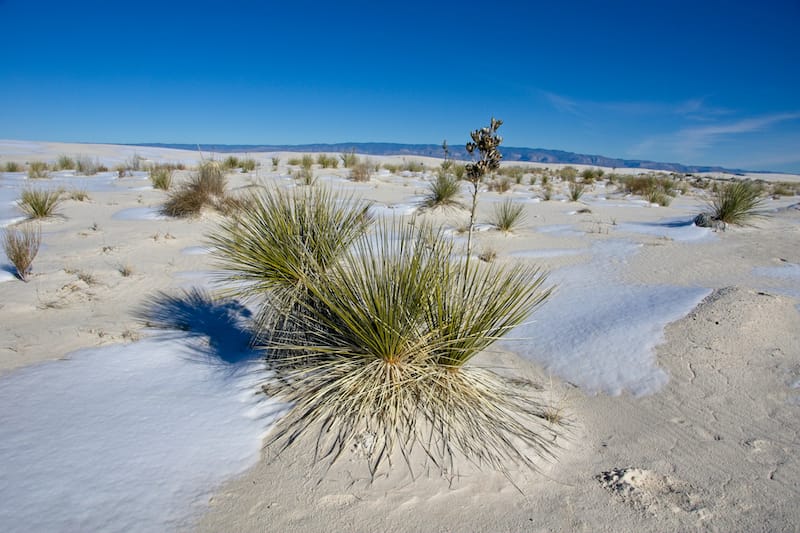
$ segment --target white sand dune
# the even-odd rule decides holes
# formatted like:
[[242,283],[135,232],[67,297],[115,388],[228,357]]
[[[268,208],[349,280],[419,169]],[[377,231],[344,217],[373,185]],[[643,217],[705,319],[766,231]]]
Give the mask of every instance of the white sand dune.
[[[175,335],[160,344],[134,315],[154,293],[196,287],[213,291],[213,257],[204,238],[222,218],[213,211],[184,221],[159,215],[166,194],[151,188],[144,172],[121,180],[112,173],[82,178],[65,171],[33,185],[87,189],[89,201],[64,200],[60,216],[42,222],[43,244],[28,284],[14,279],[6,257],[0,252],[0,474],[0,529],[7,531],[135,530],[262,531],[794,531],[800,518],[800,410],[800,211],[797,197],[768,200],[769,217],[718,233],[688,223],[708,200],[701,189],[676,198],[670,207],[655,207],[605,186],[587,190],[582,203],[543,201],[529,185],[517,185],[511,193],[481,192],[478,222],[486,222],[496,201],[511,197],[525,204],[529,222],[510,236],[490,229],[476,233],[476,250],[495,250],[498,260],[529,261],[549,269],[557,290],[548,302],[495,351],[480,355],[474,363],[516,372],[542,382],[556,407],[574,423],[556,462],[542,464],[540,472],[512,469],[508,477],[461,462],[445,477],[414,455],[414,480],[401,460],[371,482],[357,449],[326,472],[312,461],[313,443],[304,439],[280,455],[261,443],[279,414],[276,405],[263,403],[253,376],[197,357],[209,345],[220,353],[243,353],[241,332],[226,336],[213,328]],[[196,163],[197,152],[101,145],[0,141],[0,164],[83,154],[111,166],[138,155],[154,162]],[[378,173],[368,184],[350,183],[341,169],[318,171],[324,183],[374,200],[377,216],[409,216],[431,175]],[[229,175],[234,191],[272,182],[291,187],[286,164],[289,154],[250,154],[263,164],[255,173]],[[31,184],[22,173],[0,174],[0,225],[11,226],[22,217],[14,202],[21,187]],[[453,230],[465,224],[464,210],[419,213]],[[271,171],[271,156],[281,157],[280,168]],[[794,177],[764,176],[790,182]],[[136,445],[153,453],[136,454]]]

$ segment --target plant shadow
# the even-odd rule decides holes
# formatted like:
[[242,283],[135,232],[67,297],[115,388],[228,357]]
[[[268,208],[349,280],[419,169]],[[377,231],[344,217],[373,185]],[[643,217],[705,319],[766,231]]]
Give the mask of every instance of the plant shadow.
[[252,316],[251,311],[237,301],[227,298],[217,298],[200,288],[192,288],[175,295],[160,291],[147,299],[134,313],[135,317],[143,322],[146,326],[162,330],[164,335],[169,338],[180,337],[205,337],[208,341],[198,348],[209,361],[227,365],[235,365],[253,360],[259,357],[259,353],[250,348],[251,332],[246,325]]

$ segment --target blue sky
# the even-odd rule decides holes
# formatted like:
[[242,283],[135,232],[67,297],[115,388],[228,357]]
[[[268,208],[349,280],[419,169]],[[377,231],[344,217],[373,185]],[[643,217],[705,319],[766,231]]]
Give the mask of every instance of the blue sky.
[[547,148],[618,157],[800,172],[800,1],[670,1],[476,2],[282,1],[76,1],[0,0],[0,138],[59,141],[285,144],[341,142],[465,143],[471,130],[486,124],[492,115],[504,119],[505,145]]

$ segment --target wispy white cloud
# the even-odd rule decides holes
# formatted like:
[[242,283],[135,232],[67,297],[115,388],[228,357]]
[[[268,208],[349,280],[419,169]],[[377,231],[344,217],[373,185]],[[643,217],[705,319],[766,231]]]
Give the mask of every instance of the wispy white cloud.
[[708,105],[705,97],[698,97],[676,102],[664,102],[640,100],[618,101],[605,101],[583,100],[574,99],[567,96],[547,91],[541,91],[542,95],[549,104],[558,111],[586,118],[595,117],[599,120],[606,120],[608,113],[639,117],[646,116],[674,116],[688,118],[695,120],[708,120],[734,113],[733,110]]
[[706,153],[719,143],[737,136],[766,131],[780,123],[800,119],[800,112],[785,112],[746,118],[730,122],[709,125],[685,127],[671,133],[648,137],[637,143],[629,149],[628,154],[633,157],[643,157],[657,149],[663,153],[667,153],[682,159],[701,156]]
[[546,91],[541,91],[541,93],[546,100],[558,111],[572,114],[578,116],[584,115],[578,109],[584,106],[577,101],[558,94]]

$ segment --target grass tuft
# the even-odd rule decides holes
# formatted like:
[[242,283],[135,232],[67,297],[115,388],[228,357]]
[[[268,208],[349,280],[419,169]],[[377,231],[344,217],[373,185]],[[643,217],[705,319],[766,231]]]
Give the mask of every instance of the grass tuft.
[[49,177],[48,167],[46,163],[41,161],[31,161],[28,166],[28,179],[43,179]]
[[61,200],[61,190],[33,189],[26,189],[22,191],[19,201],[19,207],[31,218],[45,218],[55,215]]
[[455,177],[445,172],[439,172],[435,181],[428,183],[428,191],[420,203],[420,207],[430,209],[439,208],[454,207],[458,208],[463,207],[462,203],[457,199],[460,192],[460,183]]
[[25,225],[20,230],[9,228],[5,229],[3,241],[3,248],[6,255],[14,267],[18,278],[23,281],[27,281],[34,260],[38,252],[41,241],[41,228],[37,226],[35,230],[29,226]]
[[5,163],[4,167],[4,171],[7,172],[21,172],[23,167],[18,163],[13,161],[9,161]]
[[759,210],[763,204],[763,199],[759,196],[760,190],[756,185],[746,181],[736,181],[720,187],[711,203],[711,220],[722,222],[726,224],[742,225],[752,218],[760,215]]
[[506,200],[499,204],[495,204],[493,215],[491,222],[498,230],[505,232],[512,232],[526,221],[526,214],[524,205],[519,203],[515,203],[511,200]]
[[153,188],[161,190],[167,191],[171,188],[173,176],[173,171],[170,167],[158,165],[150,168],[149,173],[149,177],[152,184]]
[[583,194],[585,190],[585,186],[583,183],[572,181],[569,185],[569,196],[570,200],[575,202],[579,201]]
[[176,217],[185,217],[198,215],[203,207],[221,199],[225,196],[226,181],[224,177],[222,168],[216,161],[207,161],[201,164],[197,172],[188,183],[171,192],[169,197],[162,210],[165,215]]

